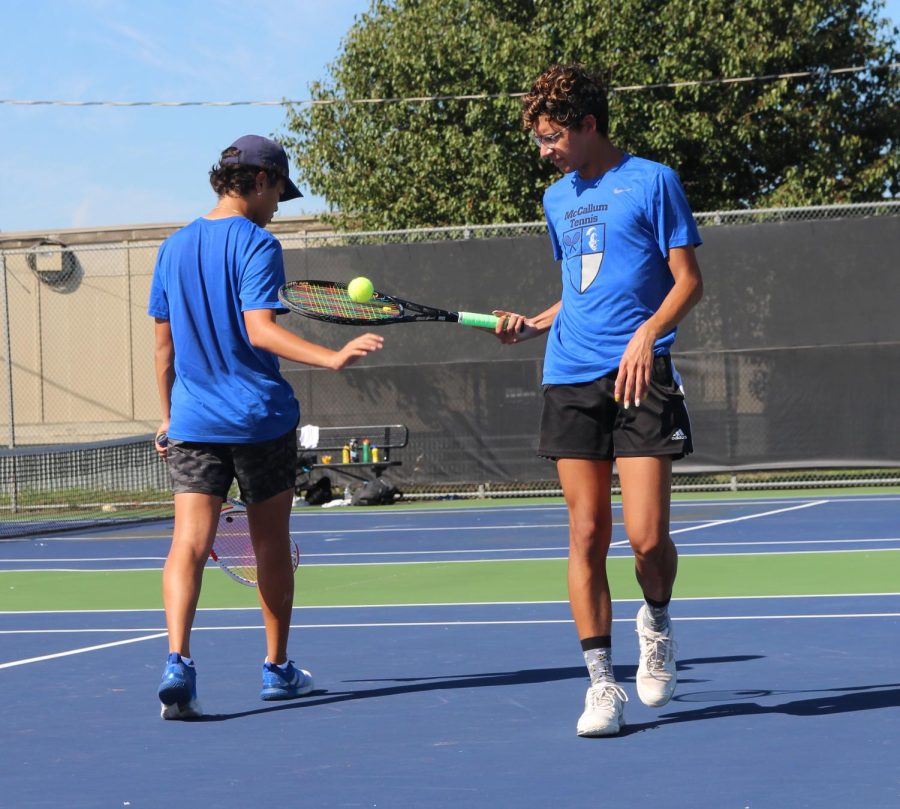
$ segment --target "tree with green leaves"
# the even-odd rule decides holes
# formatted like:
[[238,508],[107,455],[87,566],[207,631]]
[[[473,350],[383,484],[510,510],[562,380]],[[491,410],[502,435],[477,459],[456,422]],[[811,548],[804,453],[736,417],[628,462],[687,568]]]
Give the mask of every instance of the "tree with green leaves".
[[[881,18],[884,0],[554,0],[373,0],[368,12],[356,19],[326,80],[310,86],[312,103],[289,107],[284,140],[308,188],[325,198],[344,226],[379,229],[540,220],[540,198],[556,171],[538,156],[521,124],[519,95],[549,63],[578,61],[606,76],[610,90],[610,139],[629,152],[673,166],[679,173],[695,211],[868,201],[900,196],[900,70],[896,69],[898,31]],[[789,73],[810,73],[798,77],[770,78]]]

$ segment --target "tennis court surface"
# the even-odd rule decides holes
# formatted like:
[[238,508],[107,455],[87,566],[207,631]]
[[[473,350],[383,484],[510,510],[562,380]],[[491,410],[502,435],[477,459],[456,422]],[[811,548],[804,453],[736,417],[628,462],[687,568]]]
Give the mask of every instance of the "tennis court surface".
[[898,807],[900,794],[900,491],[676,499],[671,527],[681,555],[674,614],[680,687],[663,709],[645,708],[635,696],[637,587],[618,509],[609,569],[615,602],[614,657],[617,676],[629,696],[624,733],[611,739],[581,739],[574,732],[588,682],[565,593],[566,511],[560,500],[294,511],[292,527],[301,549],[291,657],[315,675],[317,690],[307,698],[279,704],[258,701],[264,638],[254,593],[209,567],[193,640],[203,721],[160,721],[156,692],[167,648],[159,585],[170,522],[0,541],[0,685],[7,694],[0,787],[4,807],[161,807],[185,800],[218,807],[577,807]]

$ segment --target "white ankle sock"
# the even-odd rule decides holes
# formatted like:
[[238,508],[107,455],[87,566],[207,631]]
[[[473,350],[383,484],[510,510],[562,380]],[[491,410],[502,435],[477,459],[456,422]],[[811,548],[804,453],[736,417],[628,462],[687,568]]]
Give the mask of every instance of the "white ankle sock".
[[592,685],[597,685],[602,682],[615,682],[611,656],[611,649],[607,648],[597,648],[589,650],[583,652],[584,657],[589,673]]
[[655,607],[647,603],[647,608],[645,612],[646,624],[649,629],[656,632],[660,632],[666,629],[670,622],[668,610],[668,606],[662,607]]

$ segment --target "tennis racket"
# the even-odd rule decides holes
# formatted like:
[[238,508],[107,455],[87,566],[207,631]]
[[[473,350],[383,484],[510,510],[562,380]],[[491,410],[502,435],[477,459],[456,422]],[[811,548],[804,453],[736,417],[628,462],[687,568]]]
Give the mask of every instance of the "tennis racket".
[[332,281],[300,280],[286,283],[279,291],[279,299],[284,306],[292,311],[313,319],[345,325],[378,326],[396,323],[433,321],[458,323],[464,325],[494,329],[499,319],[494,315],[452,311],[426,306],[375,291],[369,301],[361,303],[354,302],[348,295],[346,284]]
[[[230,499],[223,504],[213,546],[209,556],[234,580],[246,586],[256,587],[258,583],[256,559],[250,537],[246,508],[238,501]],[[294,570],[298,567],[300,558],[299,549],[295,541],[291,538],[291,563]]]

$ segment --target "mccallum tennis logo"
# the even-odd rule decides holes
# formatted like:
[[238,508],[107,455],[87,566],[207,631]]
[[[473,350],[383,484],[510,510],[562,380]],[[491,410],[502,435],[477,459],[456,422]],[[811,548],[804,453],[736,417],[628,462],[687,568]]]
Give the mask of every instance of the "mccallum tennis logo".
[[605,250],[605,223],[597,223],[587,227],[575,228],[563,233],[563,250],[565,266],[571,283],[579,293],[586,292],[599,273]]
[[570,210],[565,213],[565,219],[574,220],[580,217],[584,217],[591,214],[608,210],[608,205],[604,204],[599,204],[592,203],[578,207],[580,208]]

